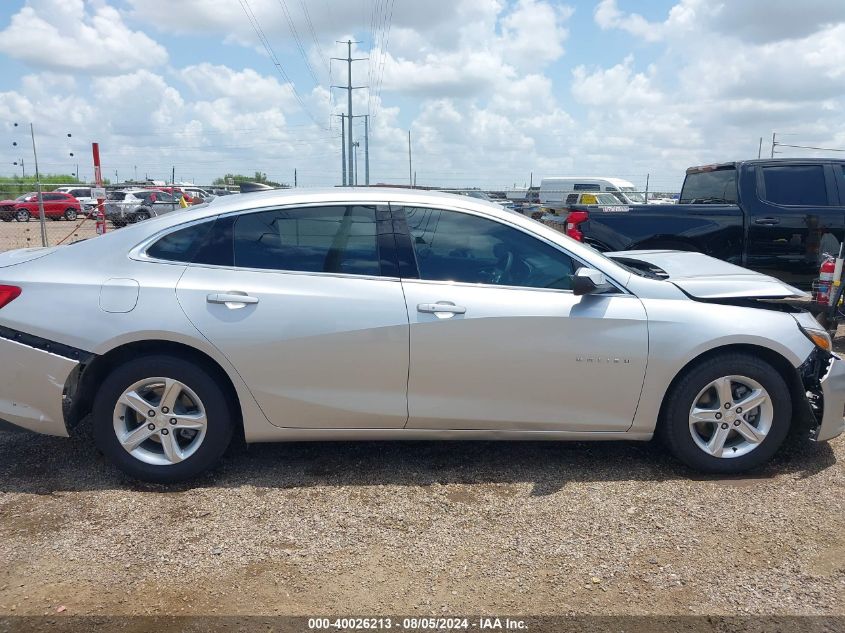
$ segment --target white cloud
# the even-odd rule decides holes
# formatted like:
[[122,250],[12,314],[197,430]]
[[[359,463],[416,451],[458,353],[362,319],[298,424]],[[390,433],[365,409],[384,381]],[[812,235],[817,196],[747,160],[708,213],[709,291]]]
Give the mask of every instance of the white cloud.
[[10,24],[0,34],[0,51],[37,68],[98,74],[114,74],[137,68],[150,68],[167,62],[168,55],[166,49],[142,32],[129,29],[116,9],[108,5],[98,3],[89,12],[83,0],[31,0],[12,17]]

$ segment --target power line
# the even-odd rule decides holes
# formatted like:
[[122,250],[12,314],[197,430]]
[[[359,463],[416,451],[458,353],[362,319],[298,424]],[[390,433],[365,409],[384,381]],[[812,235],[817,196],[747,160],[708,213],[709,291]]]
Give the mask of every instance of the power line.
[[238,0],[252,27],[265,49],[272,62],[284,80],[290,87],[296,99],[303,111],[317,126],[322,127],[311,113],[296,89],[294,84],[283,68],[262,29],[258,20],[249,4],[249,0]]
[[395,0],[390,0],[390,9],[389,16],[387,20],[387,26],[386,35],[380,48],[380,57],[381,61],[380,66],[379,77],[377,81],[377,87],[376,116],[379,112],[380,108],[381,92],[383,81],[384,71],[387,53],[387,49],[389,45],[389,40],[392,24],[393,12]]
[[307,7],[305,0],[299,0],[303,13],[306,19],[306,22],[311,34],[322,63],[324,67],[328,70],[330,65],[326,57],[323,52]]
[[290,31],[294,38],[296,45],[308,71],[317,86],[321,84],[312,66],[311,65],[306,52],[304,48],[300,37],[289,11],[285,0],[277,0],[282,9],[288,24]]

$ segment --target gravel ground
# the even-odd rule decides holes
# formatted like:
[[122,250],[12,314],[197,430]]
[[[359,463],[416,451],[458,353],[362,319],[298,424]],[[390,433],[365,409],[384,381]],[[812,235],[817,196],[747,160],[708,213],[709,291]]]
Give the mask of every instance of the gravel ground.
[[[32,220],[24,223],[15,222],[0,222],[0,252],[19,248],[38,247],[42,245],[41,239],[40,222]],[[96,236],[96,221],[80,217],[76,222],[58,221],[49,220],[45,223],[49,245],[55,245],[61,241],[68,243],[82,239]],[[114,230],[109,222],[107,229]]]
[[796,441],[764,471],[742,478],[703,478],[678,465],[655,444],[471,443],[338,443],[235,446],[218,470],[193,485],[171,489],[138,485],[111,471],[84,437],[71,440],[0,431],[0,615],[84,614],[441,614],[470,613],[549,614],[845,614],[845,504],[843,500],[845,440],[824,444]]

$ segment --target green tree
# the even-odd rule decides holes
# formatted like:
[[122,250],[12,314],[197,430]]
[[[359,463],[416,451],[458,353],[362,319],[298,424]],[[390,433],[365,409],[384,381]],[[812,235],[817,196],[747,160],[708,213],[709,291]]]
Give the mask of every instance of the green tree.
[[[19,176],[7,177],[0,177],[0,196],[5,199],[16,197],[36,190],[35,179],[34,175],[23,178]],[[68,174],[48,174],[40,176],[43,191],[52,191],[56,186],[63,185],[79,184],[80,182],[75,176]]]
[[216,178],[211,184],[218,186],[226,186],[230,180],[237,186],[244,182],[254,182],[268,185],[272,187],[289,188],[291,185],[268,180],[266,173],[260,172],[255,172],[254,176],[248,176],[240,174],[235,174],[227,173],[224,177]]

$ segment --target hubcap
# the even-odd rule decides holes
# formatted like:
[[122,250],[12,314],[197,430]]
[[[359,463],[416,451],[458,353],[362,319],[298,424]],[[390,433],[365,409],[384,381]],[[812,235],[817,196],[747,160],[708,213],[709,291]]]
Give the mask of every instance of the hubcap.
[[206,435],[207,427],[206,411],[200,399],[189,387],[174,379],[155,377],[139,381],[127,388],[119,399],[115,407],[113,421],[116,437],[125,450],[140,461],[154,465],[172,465],[190,458],[200,447]]
[[689,413],[689,428],[693,439],[698,447],[709,455],[720,458],[733,458],[747,454],[757,448],[763,441],[771,429],[773,418],[773,406],[768,392],[756,381],[747,377],[734,375],[720,378],[705,386],[695,399]]

